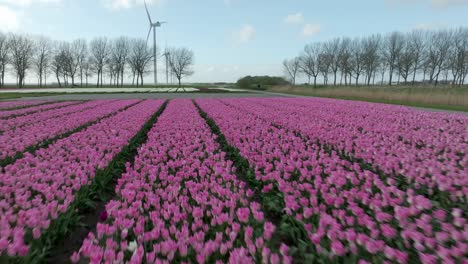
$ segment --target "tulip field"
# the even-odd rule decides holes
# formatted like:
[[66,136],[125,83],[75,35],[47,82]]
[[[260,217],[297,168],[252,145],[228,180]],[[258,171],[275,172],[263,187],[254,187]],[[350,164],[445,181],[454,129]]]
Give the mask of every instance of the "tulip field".
[[[0,102],[0,263],[363,263],[468,263],[468,121],[468,115],[457,113],[433,113],[401,106],[318,98],[228,98],[224,99],[125,100]],[[86,233],[78,232],[86,223]]]

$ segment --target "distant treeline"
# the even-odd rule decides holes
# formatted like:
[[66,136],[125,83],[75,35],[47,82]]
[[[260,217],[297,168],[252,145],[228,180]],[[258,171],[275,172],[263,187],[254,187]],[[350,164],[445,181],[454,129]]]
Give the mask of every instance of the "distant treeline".
[[300,55],[292,59],[288,59],[283,62],[283,68],[288,79],[295,85],[298,76],[304,76],[316,86],[318,78],[322,79],[324,84],[342,85],[361,84],[371,85],[388,83],[388,85],[406,83],[404,84],[426,83],[435,85],[442,83],[456,85],[464,85],[468,71],[468,28],[457,28],[459,29],[435,30],[416,30],[409,33],[394,32],[384,36],[377,34],[360,38],[336,38],[326,42],[319,42],[306,45]]
[[241,88],[250,89],[267,89],[265,88],[269,86],[282,85],[286,85],[291,84],[283,78],[282,77],[260,76],[247,76],[242,78],[237,81],[237,86]]
[[[61,41],[54,41],[46,37],[20,34],[5,34],[0,32],[0,87],[5,87],[5,77],[8,71],[16,76],[16,85],[23,88],[26,84],[26,74],[37,76],[37,84],[41,87],[45,86],[51,78],[60,86],[88,86],[90,76],[95,78],[97,86],[102,88],[105,84],[115,86],[123,86],[125,77],[132,78],[132,85],[142,86],[144,77],[151,69],[150,63],[154,58],[152,49],[150,49],[144,39],[132,39],[125,37],[121,37],[114,39],[109,39],[105,37],[99,37],[92,40],[88,43],[85,39],[78,39],[71,42]],[[186,48],[170,48],[165,50],[163,54],[167,68],[167,75],[176,78],[179,82],[179,87],[183,77],[193,74],[191,67],[193,65],[194,55],[192,51]],[[108,82],[104,83],[105,76]]]

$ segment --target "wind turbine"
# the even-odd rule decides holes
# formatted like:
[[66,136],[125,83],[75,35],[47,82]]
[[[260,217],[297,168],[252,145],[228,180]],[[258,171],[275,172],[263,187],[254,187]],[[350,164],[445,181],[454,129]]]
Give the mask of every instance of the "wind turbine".
[[147,13],[150,24],[150,26],[147,38],[147,44],[151,33],[151,30],[153,30],[153,48],[154,68],[154,78],[155,84],[156,86],[158,82],[157,75],[157,59],[156,52],[157,54],[156,45],[156,29],[157,27],[161,27],[161,25],[166,23],[168,22],[163,22],[157,21],[154,23],[153,23],[149,12],[147,6],[146,1],[144,1],[145,8]]

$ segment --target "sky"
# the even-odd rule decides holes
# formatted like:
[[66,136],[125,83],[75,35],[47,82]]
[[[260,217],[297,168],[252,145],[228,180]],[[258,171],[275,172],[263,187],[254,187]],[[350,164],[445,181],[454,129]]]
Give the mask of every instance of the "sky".
[[[186,47],[193,50],[195,55],[195,74],[186,81],[193,82],[233,82],[244,75],[283,75],[281,64],[284,59],[297,56],[306,44],[344,36],[352,37],[391,32],[396,30],[406,32],[415,29],[432,29],[468,26],[468,0],[270,0],[148,0],[148,6],[153,20],[168,21],[157,31],[158,47],[167,46]],[[142,0],[0,0],[0,31],[44,35],[56,40],[65,40],[69,41],[79,38],[91,39],[98,36],[114,37],[125,36],[146,39],[149,26]]]

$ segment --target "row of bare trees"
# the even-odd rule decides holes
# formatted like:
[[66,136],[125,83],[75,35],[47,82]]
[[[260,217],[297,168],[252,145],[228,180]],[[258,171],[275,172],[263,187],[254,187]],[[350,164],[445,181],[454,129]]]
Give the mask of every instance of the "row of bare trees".
[[[37,84],[41,87],[47,84],[48,77],[52,76],[59,86],[88,86],[90,77],[95,76],[97,87],[102,87],[104,83],[104,77],[107,77],[108,83],[110,85],[123,87],[126,77],[132,80],[132,85],[143,85],[145,75],[151,70],[149,62],[153,60],[153,53],[144,40],[121,37],[111,40],[104,37],[95,38],[88,43],[85,39],[78,39],[71,42],[57,42],[45,37],[34,37],[18,34],[4,34],[0,32],[0,87],[5,86],[5,77],[9,69],[12,74],[16,75],[16,82],[19,87],[24,87],[26,80],[26,74],[31,74],[37,77]],[[193,52],[185,48],[170,48],[164,52],[169,70],[178,80],[180,84],[183,77],[191,75],[194,58]]]
[[435,85],[442,83],[456,85],[464,85],[468,72],[468,28],[457,28],[459,29],[424,31],[419,29],[408,33],[394,32],[384,36],[376,34],[367,37],[351,39],[347,38],[336,38],[326,42],[307,44],[299,56],[283,61],[283,67],[286,75],[294,85],[299,76],[303,76],[307,78],[309,84],[317,85],[317,80],[321,79],[324,85],[332,84],[337,85],[356,85],[363,84],[367,85],[384,84],[406,84],[427,83]]

